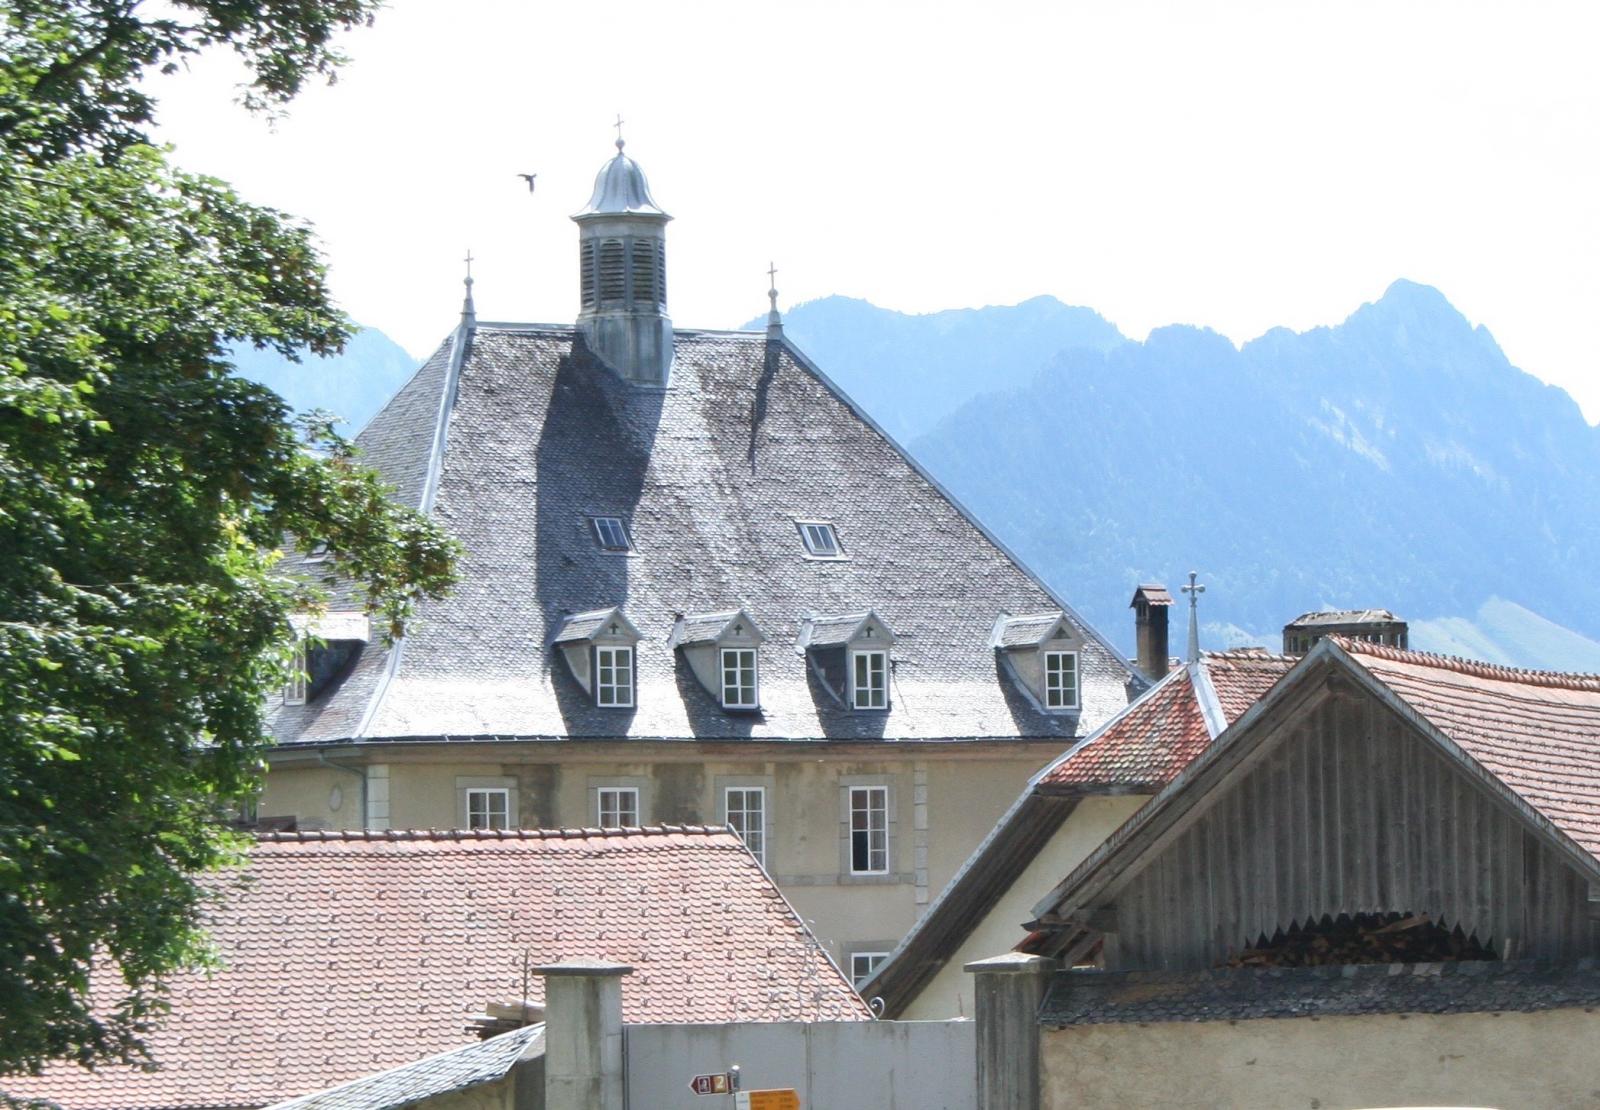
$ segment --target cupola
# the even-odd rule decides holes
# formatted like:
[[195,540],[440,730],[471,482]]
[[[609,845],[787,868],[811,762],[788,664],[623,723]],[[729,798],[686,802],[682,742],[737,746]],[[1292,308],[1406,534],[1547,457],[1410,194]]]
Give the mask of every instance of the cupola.
[[599,172],[589,204],[571,218],[578,224],[580,239],[580,309],[578,324],[590,349],[624,379],[641,385],[666,386],[673,357],[673,331],[666,304],[665,227],[671,217],[656,205],[640,165],[623,153],[624,141],[617,138],[617,153]]

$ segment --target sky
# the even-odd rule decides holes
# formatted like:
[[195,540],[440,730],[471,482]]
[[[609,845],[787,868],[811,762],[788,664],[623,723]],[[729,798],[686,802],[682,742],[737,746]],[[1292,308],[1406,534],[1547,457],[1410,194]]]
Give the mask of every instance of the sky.
[[[306,218],[317,228],[343,308],[421,356],[443,340],[459,312],[464,253],[472,249],[480,320],[571,321],[577,313],[576,213],[613,148],[615,120],[673,222],[668,231],[670,311],[678,327],[734,327],[765,312],[768,262],[775,262],[782,306],[840,293],[906,312],[1015,302],[1044,293],[1098,310],[1134,339],[1170,322],[1210,326],[1240,344],[1280,324],[1298,330],[1339,321],[1401,276],[1436,286],[1473,322],[1488,327],[1516,365],[1567,390],[1600,423],[1600,372],[1593,313],[1600,295],[1600,4],[1543,2],[1257,2],[849,3],[394,0],[372,26],[344,38],[351,60],[334,86],[311,88],[274,124],[233,105],[238,70],[218,56],[156,83],[162,131],[183,167],[229,179],[249,198]],[[515,174],[538,173],[534,194]]]

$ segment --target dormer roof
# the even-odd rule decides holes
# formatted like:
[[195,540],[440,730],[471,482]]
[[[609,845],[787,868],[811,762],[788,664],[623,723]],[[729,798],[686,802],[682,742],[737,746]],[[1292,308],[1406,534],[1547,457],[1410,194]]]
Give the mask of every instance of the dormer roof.
[[637,641],[644,637],[618,606],[570,614],[565,618],[552,642],[556,644],[572,643],[607,638]]
[[370,641],[370,620],[364,612],[324,612],[313,614],[295,614],[290,617],[290,624],[298,634],[330,642],[360,642],[365,643]]
[[618,153],[604,165],[597,175],[592,196],[585,208],[574,214],[573,219],[611,215],[639,215],[656,217],[664,221],[672,218],[658,206],[651,195],[647,180],[641,166],[623,153],[624,142],[619,138],[616,143]]
[[833,616],[816,617],[802,623],[798,646],[808,649],[845,645],[868,641],[877,646],[886,648],[894,645],[895,637],[891,629],[874,611],[869,611]]
[[741,643],[750,646],[759,645],[764,638],[755,622],[743,608],[718,612],[687,615],[678,619],[671,638],[672,646],[676,647],[718,643],[726,639],[737,637]]
[[1073,636],[1074,629],[1063,613],[1058,611],[1051,613],[1035,614],[1001,618],[997,623],[994,634],[994,646],[998,649],[1037,647],[1049,640]]

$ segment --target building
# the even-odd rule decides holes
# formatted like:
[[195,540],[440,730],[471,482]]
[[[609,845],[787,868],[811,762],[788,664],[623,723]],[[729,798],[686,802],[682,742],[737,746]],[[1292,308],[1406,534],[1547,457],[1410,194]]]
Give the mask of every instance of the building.
[[[546,999],[540,967],[570,959],[622,961],[634,970],[621,992],[620,1016],[631,1022],[719,1022],[866,1021],[869,1011],[739,840],[725,829],[678,827],[624,830],[276,833],[263,835],[242,871],[228,875],[209,927],[222,964],[216,974],[188,973],[172,981],[171,1012],[147,1040],[157,1069],[51,1067],[41,1078],[5,1080],[11,1095],[49,1099],[66,1110],[249,1110],[399,1067],[407,1090],[451,1089],[499,1069],[502,1077],[543,1045],[517,1025],[541,1020]],[[480,1047],[479,1037],[503,1027],[510,1032]],[[491,1015],[516,1015],[502,1027]]]
[[[1137,814],[1036,904],[1019,948],[987,968],[1009,985],[989,994],[1038,1031],[1005,1044],[979,1037],[979,1085],[1003,1081],[1029,1096],[1015,1106],[1225,1105],[1231,1107],[1427,1105],[1566,1107],[1593,1104],[1600,1074],[1591,1046],[1600,1028],[1600,937],[1593,894],[1600,885],[1600,677],[1510,669],[1340,637],[1325,638]],[[1098,967],[1066,969],[1092,952]]]
[[285,692],[260,815],[299,828],[630,826],[658,822],[732,824],[834,955],[863,975],[901,938],[1035,771],[1118,712],[1147,682],[1058,596],[1020,564],[785,338],[775,307],[763,333],[675,329],[666,312],[665,215],[620,143],[577,221],[580,311],[576,326],[479,322],[469,294],[460,325],[356,441],[404,500],[442,519],[464,543],[463,580],[450,599],[424,605],[414,630],[390,650],[365,630],[357,598],[337,580],[336,558],[296,555],[290,565],[333,579],[331,609],[308,624],[307,681]]
[[1408,624],[1386,609],[1365,609],[1361,610],[1327,610],[1304,613],[1283,628],[1283,649],[1285,654],[1304,655],[1326,636],[1335,635],[1373,643],[1385,644],[1403,649],[1408,648]]
[[[1039,772],[875,975],[860,987],[864,996],[879,1004],[884,1018],[930,1020],[974,1015],[973,978],[963,970],[969,963],[1009,949],[1023,940],[1035,904],[1206,749],[1293,667],[1294,659],[1253,650],[1203,654],[1198,662],[1178,668],[1094,733]],[[1163,619],[1154,635],[1161,647],[1150,657],[1166,664],[1164,610],[1156,609]],[[1135,614],[1143,645],[1147,611]],[[1165,596],[1162,587],[1142,586],[1141,595]],[[1094,955],[1088,947],[1074,958]]]

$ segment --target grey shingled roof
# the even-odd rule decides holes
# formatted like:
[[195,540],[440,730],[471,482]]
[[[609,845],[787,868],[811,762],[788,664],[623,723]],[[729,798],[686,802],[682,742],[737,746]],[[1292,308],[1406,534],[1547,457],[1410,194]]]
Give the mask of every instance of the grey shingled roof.
[[1050,1027],[1120,1023],[1188,1022],[1405,1013],[1522,1012],[1600,1006],[1600,961],[1588,959],[1576,961],[1482,961],[1405,965],[1354,965],[1275,969],[1245,968],[1193,972],[1141,971],[1118,972],[1066,971],[1054,975],[1039,1012],[1039,1023]]
[[[464,344],[458,372],[448,343],[374,420],[357,442],[408,499],[424,502],[433,444],[445,443],[430,511],[463,541],[462,580],[449,599],[425,604],[398,657],[377,642],[366,646],[346,679],[305,707],[284,708],[274,722],[279,743],[483,737],[935,740],[1026,737],[1060,741],[1085,734],[1126,704],[1129,687],[1143,685],[1123,658],[985,533],[792,346],[759,333],[677,332],[671,385],[665,390],[632,387],[598,363],[571,327],[481,324]],[[795,647],[806,615],[863,613],[873,609],[896,633],[891,712],[858,715],[838,703]],[[1085,637],[1080,663],[1084,708],[1076,715],[1045,715],[996,667],[991,637],[999,615],[1063,610]],[[761,714],[729,714],[701,688],[668,642],[677,614],[721,611],[741,604],[763,631]],[[640,632],[636,710],[599,709],[573,678],[551,640],[568,614],[620,606]],[[807,560],[794,520],[833,520],[849,558]],[[587,520],[596,514],[627,517],[638,550],[626,556],[600,553]]]
[[1063,616],[1060,612],[1012,617],[1002,623],[997,646],[1006,648],[1037,645],[1050,637]]
[[267,1110],[394,1110],[430,1098],[459,1091],[504,1078],[518,1061],[544,1055],[544,1024],[526,1027],[328,1089],[275,1104]]
[[[676,642],[680,645],[685,645],[714,642],[720,637],[729,624],[743,613],[743,609],[732,609],[720,612],[687,615],[683,619],[676,636]],[[746,618],[754,629],[755,623],[746,613]]]

